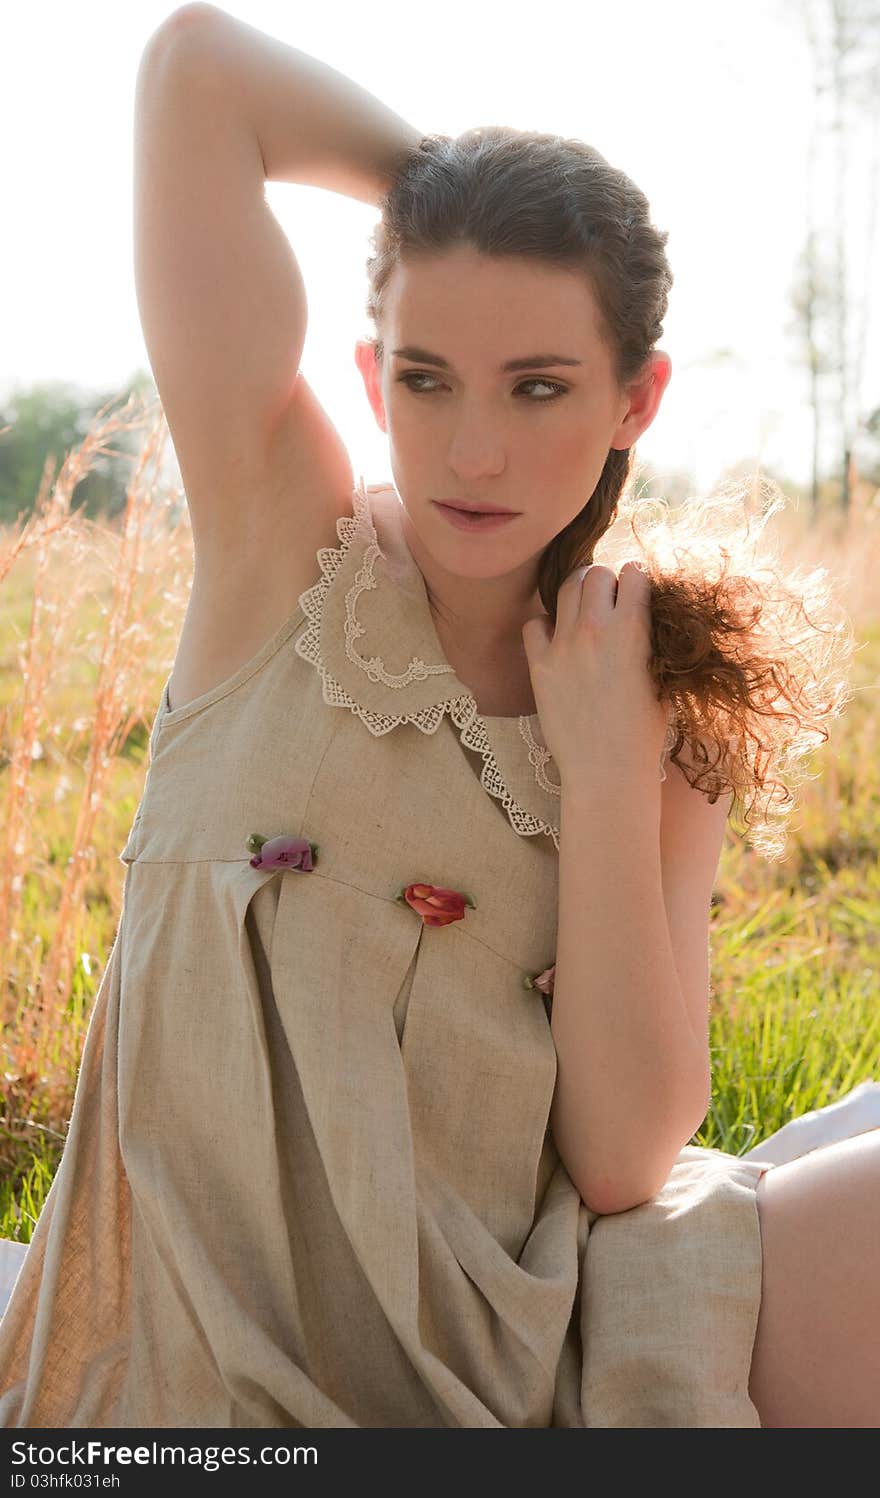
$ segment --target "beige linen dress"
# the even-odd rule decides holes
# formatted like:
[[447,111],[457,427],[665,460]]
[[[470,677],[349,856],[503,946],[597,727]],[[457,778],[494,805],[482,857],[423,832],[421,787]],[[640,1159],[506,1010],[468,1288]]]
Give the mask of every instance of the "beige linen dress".
[[[758,1427],[747,1384],[760,1299],[762,1259],[755,1186],[768,1165],[689,1145],[654,1198],[628,1212],[599,1217],[584,1206],[557,1153],[548,1124],[557,1060],[543,995],[524,983],[555,962],[560,797],[553,761],[541,744],[539,719],[480,716],[474,698],[443,658],[421,574],[406,544],[396,489],[359,481],[336,547],[318,552],[315,582],[271,640],[225,683],[172,711],[165,688],[153,727],[145,789],[121,858],[127,866],[121,920],[90,1020],[64,1154],[0,1328],[0,1422],[19,1427]],[[313,870],[253,868],[247,837],[303,836],[318,847]],[[418,882],[471,895],[463,919],[431,927],[398,894]]]

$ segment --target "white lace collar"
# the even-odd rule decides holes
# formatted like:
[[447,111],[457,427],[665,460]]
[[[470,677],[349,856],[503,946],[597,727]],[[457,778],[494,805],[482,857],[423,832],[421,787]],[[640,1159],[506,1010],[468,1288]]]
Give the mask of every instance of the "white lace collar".
[[[426,734],[436,732],[448,711],[464,747],[482,756],[481,783],[489,794],[501,801],[515,832],[523,836],[548,835],[559,850],[560,784],[554,760],[542,741],[538,714],[509,718],[479,714],[475,698],[444,658],[430,610],[424,579],[407,545],[402,524],[403,506],[392,483],[365,486],[362,475],[353,491],[353,515],[337,519],[340,548],[322,548],[316,553],[322,577],[299,598],[308,623],[295,642],[296,652],[315,667],[322,677],[324,702],[353,711],[375,737],[409,722]],[[660,762],[661,779],[665,779],[665,758],[675,738],[671,726]]]

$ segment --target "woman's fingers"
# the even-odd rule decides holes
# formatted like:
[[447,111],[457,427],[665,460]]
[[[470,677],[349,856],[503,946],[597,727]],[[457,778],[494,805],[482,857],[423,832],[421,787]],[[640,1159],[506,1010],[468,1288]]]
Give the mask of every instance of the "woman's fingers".
[[[605,759],[616,757],[615,745],[637,743],[649,764],[659,757],[667,716],[664,708],[661,716],[653,686],[649,680],[650,578],[636,566],[624,564],[619,577],[611,567],[597,564],[573,569],[559,588],[553,639],[549,634],[549,623],[527,621],[522,631],[545,743],[564,779],[567,765],[581,774],[588,763],[601,768]],[[602,724],[597,724],[597,704],[601,709]]]
[[621,568],[619,575],[610,567],[600,564],[577,567],[564,579],[557,596],[557,628],[568,632],[580,621],[593,620],[598,623],[611,609],[624,611],[641,610],[648,606],[650,595],[650,580],[645,570],[635,561],[627,561]]
[[617,582],[614,570],[599,563],[575,568],[563,581],[557,593],[556,630],[568,633],[587,612],[601,613],[614,606]]
[[651,580],[646,568],[635,561],[629,561],[623,564],[618,579],[617,608],[641,613],[645,616],[649,614],[651,598]]

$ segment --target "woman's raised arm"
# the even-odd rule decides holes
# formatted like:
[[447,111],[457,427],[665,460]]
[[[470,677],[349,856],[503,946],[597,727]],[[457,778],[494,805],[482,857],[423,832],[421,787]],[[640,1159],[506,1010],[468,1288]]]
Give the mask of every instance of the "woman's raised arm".
[[[306,290],[294,250],[265,199],[266,178],[322,187],[375,203],[421,133],[336,70],[207,4],[190,4],[170,14],[147,41],[137,75],[134,126],[134,255],[136,290],[145,342],[183,477],[194,539],[200,640],[212,634],[216,595],[221,616],[228,613],[230,582],[247,594],[256,575],[262,597],[289,596],[298,568],[313,567],[316,548],[335,542],[335,518],[348,510],[353,479],[346,448],[299,370],[307,326]],[[213,640],[211,654],[220,656],[222,643]]]
[[408,150],[418,143],[423,134],[357,83],[329,65],[241,21],[213,5],[198,0],[173,12],[157,31],[161,46],[172,38],[175,46],[195,49],[201,57],[230,70],[225,76],[233,79],[239,101],[255,131],[262,155],[265,179],[322,187],[374,205],[391,183]]

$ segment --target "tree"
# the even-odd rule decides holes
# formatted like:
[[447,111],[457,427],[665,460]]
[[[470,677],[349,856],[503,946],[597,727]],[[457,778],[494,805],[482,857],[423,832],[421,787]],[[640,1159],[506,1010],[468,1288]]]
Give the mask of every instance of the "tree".
[[[841,508],[849,511],[856,442],[861,437],[871,438],[876,416],[864,410],[863,393],[866,334],[870,319],[878,178],[880,171],[880,6],[876,0],[822,0],[810,5],[799,0],[793,10],[805,32],[812,61],[816,112],[811,123],[808,152],[807,240],[797,268],[791,298],[795,316],[792,328],[802,343],[809,373],[814,425],[812,498],[814,509],[819,501],[819,436],[826,409],[832,413],[838,429]],[[855,296],[850,277],[850,253],[854,248],[846,191],[855,129],[866,119],[871,129],[868,175],[861,194],[868,205],[865,287],[860,297]],[[833,160],[833,193],[820,198],[818,187],[822,143],[829,138]],[[832,212],[818,212],[816,199],[830,203]]]
[[[150,376],[139,369],[121,392],[84,392],[69,382],[49,381],[16,391],[0,406],[0,527],[11,525],[23,511],[26,518],[34,508],[46,464],[50,464],[53,475],[58,472],[68,451],[81,443],[97,412],[110,401],[123,403],[134,392],[153,399],[156,391]],[[122,432],[118,438],[119,457],[114,453],[100,454],[74,491],[71,509],[82,509],[89,518],[110,518],[123,508],[131,467],[125,455],[135,453],[138,445],[136,434]]]

